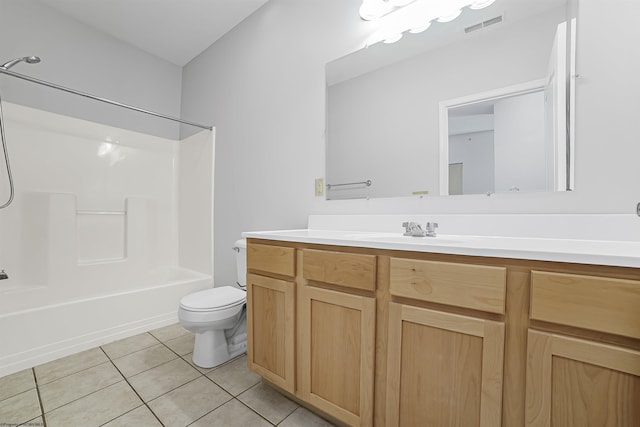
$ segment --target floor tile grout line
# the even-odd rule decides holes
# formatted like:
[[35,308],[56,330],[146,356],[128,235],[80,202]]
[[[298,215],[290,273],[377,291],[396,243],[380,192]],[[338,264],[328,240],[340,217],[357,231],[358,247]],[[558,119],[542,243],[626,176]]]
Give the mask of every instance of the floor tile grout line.
[[[27,392],[37,388],[34,386],[11,395],[6,397],[2,399],[0,399],[0,404],[6,400],[13,398],[19,395]],[[34,368],[26,368],[31,370]],[[1,427],[1,423],[0,425]]]
[[[96,367],[97,366],[110,362],[111,362],[111,360],[107,358],[107,360],[101,362],[87,367],[74,372],[69,373],[60,377],[54,379],[41,384],[38,385],[40,386],[46,386],[54,382],[65,378],[85,371]],[[34,377],[37,378],[36,374],[35,369],[44,365],[40,365],[30,368],[33,369]],[[80,353],[76,353],[69,356],[75,356],[73,355],[78,354]],[[96,349],[101,347],[95,347]]]
[[280,423],[274,424],[276,426],[280,424],[290,416],[301,407],[300,405],[295,402],[293,403],[296,403],[296,407],[279,422]]
[[146,347],[141,348],[122,355],[117,357],[111,357],[103,347],[105,346],[99,346],[105,354],[109,359],[111,361],[112,361],[131,355],[148,349],[155,346],[162,344],[164,344],[163,343],[156,339],[158,338],[153,337],[157,342]]
[[[111,362],[114,367],[120,374],[124,380],[130,388],[136,395],[139,398],[143,405],[147,407],[147,408],[158,421],[160,425],[164,427],[165,425],[152,410],[145,401],[139,394],[138,392],[118,368],[112,360]],[[118,417],[114,418],[114,420],[118,418],[125,414],[120,414]],[[106,354],[102,348],[100,347],[101,351]]]
[[43,423],[43,427],[47,427],[47,422],[46,422],[44,409],[41,396],[40,395],[40,389],[38,383],[37,377],[35,371],[35,367],[32,367],[31,369],[33,377],[39,405],[40,407],[41,415]]
[[197,380],[201,378],[204,375],[201,375],[197,377],[188,381],[161,394],[148,401],[150,402],[154,401],[180,388]]
[[143,403],[142,404],[135,407],[121,414],[116,417],[109,420],[99,425],[99,427],[101,427],[113,421],[117,420],[117,419],[126,415],[133,411],[142,407],[145,406],[143,401]]
[[[177,357],[161,363],[157,365],[143,370],[129,377],[133,377],[173,361],[177,358],[183,359],[179,354],[169,347],[162,341],[151,332],[153,331],[148,331],[144,332],[152,336],[158,343],[126,354],[116,358],[111,358],[104,349],[103,346],[99,346],[100,350],[106,355],[109,360],[116,368],[125,379],[127,378],[120,370],[115,363],[115,360],[146,350],[150,348],[158,345],[162,345],[177,356]],[[188,334],[183,334],[175,338],[178,338]],[[130,384],[128,380],[127,379],[127,383]]]
[[[105,364],[111,363],[111,360],[107,360],[92,366],[86,368],[55,379],[55,380],[50,381],[42,384],[39,384],[38,387],[46,387],[53,383],[67,378],[76,375]],[[35,377],[35,366],[34,369],[34,375]]]
[[231,391],[227,390],[224,386],[215,381],[214,379],[209,377],[207,374],[203,374],[205,377],[223,390],[229,394],[234,398],[236,398],[250,389],[256,386],[258,383],[253,384],[234,395]]
[[[270,424],[270,425],[274,426],[278,425],[273,423],[261,414],[256,410],[251,407],[247,404],[238,398],[236,398],[241,404],[249,409],[255,413]],[[288,414],[287,417],[283,418],[283,420],[287,418],[290,414]]]
[[150,334],[160,342],[164,344],[167,340],[168,341],[182,337],[182,336],[190,334],[189,332],[185,330],[186,332],[174,337],[168,339],[163,341],[158,337],[154,335],[152,331],[148,331],[149,335]]
[[[134,354],[139,353],[143,351],[148,350],[153,347],[157,346],[162,345],[166,348],[168,347],[161,343],[159,343],[151,346],[152,347],[147,347],[139,350],[132,353],[126,354],[124,356],[118,357],[114,359],[109,359],[109,362],[113,363],[115,366],[115,361]],[[132,376],[140,374],[149,370],[155,368],[155,366],[151,366],[153,367],[148,368],[133,375],[130,376]],[[166,363],[176,359],[175,356],[174,358],[161,363],[159,364],[161,365],[155,365],[158,366],[163,365]],[[104,351],[104,349],[101,350]]]
[[44,408],[43,411],[43,417],[45,413],[49,414],[66,406],[76,402],[82,399],[92,395],[98,392],[102,391],[119,383],[123,381],[122,380],[118,380],[118,381],[95,390],[85,395],[76,398],[66,403],[59,406],[48,411],[44,412]]
[[[161,342],[162,346],[163,345],[169,350],[174,353],[177,357],[183,359],[184,361],[183,357],[174,350],[165,344],[165,342]],[[194,367],[196,370],[198,369]],[[189,354],[188,352],[187,354]]]
[[190,426],[197,422],[211,413],[225,405],[235,399],[234,398],[233,396],[227,392],[231,398],[228,400],[222,403],[196,419],[189,423],[186,427]]
[[[116,384],[122,381],[119,380],[112,383],[105,385],[86,394],[78,397],[67,402],[61,405],[51,409],[45,412],[42,404],[43,417],[45,413],[50,413],[61,408],[93,394],[103,390]],[[111,361],[108,361],[92,367],[100,366],[108,363],[109,364],[117,369]],[[43,386],[47,386],[53,383],[53,381],[42,386],[38,386],[38,395],[40,398],[40,390]],[[63,379],[71,376],[76,374],[72,374],[68,376],[59,379]],[[92,368],[89,368],[85,370],[77,372],[79,373],[87,370]]]
[[232,401],[237,401],[241,404],[266,421],[270,426],[276,426],[268,420],[250,407],[245,404],[236,397],[227,392],[231,397],[230,399],[221,404],[209,411],[190,423],[186,427],[191,426],[203,418],[225,405]]
[[299,408],[302,407],[296,402],[295,402],[283,395],[282,396],[286,399],[294,403],[297,406],[289,413],[277,424],[273,423],[267,419],[258,412],[252,408],[238,397],[245,393],[249,390],[254,388],[260,384],[264,384],[261,381],[251,386],[242,392],[235,396],[236,399],[245,406],[260,416],[272,425],[276,426],[282,422],[292,414]]
[[[149,371],[158,367],[174,361],[180,358],[179,356],[178,356],[151,367],[149,367],[141,371],[129,376],[129,378],[131,378],[141,374]],[[120,370],[117,366],[113,361],[110,361],[118,370],[124,376]]]

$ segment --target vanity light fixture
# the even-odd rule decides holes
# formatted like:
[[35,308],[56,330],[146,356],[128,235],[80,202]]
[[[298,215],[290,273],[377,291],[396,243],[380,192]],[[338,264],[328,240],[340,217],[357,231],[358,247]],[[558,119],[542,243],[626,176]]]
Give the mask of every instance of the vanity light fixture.
[[413,34],[417,34],[422,32],[426,30],[430,27],[431,23],[432,22],[428,22],[425,24],[423,24],[419,26],[414,27],[410,29],[409,28],[409,32]]
[[452,21],[460,15],[465,7],[476,10],[484,8],[492,4],[496,0],[363,0],[359,11],[362,20],[373,21],[379,20],[380,24],[378,31],[373,34],[367,42],[368,46],[381,41],[392,43],[399,40],[404,32],[417,33],[424,31],[435,21],[443,23]]
[[472,9],[476,10],[484,8],[490,5],[496,1],[494,0],[478,0],[480,1],[475,1],[471,4],[468,6]]
[[463,10],[459,9],[454,11],[450,14],[445,16],[441,16],[436,20],[439,22],[444,23],[452,21],[458,17],[459,17]]

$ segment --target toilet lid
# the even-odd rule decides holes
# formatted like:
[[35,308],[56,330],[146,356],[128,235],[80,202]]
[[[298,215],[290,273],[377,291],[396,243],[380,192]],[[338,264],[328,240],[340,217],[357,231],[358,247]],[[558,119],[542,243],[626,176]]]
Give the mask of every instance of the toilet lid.
[[182,298],[181,303],[182,307],[189,310],[203,310],[212,311],[225,308],[243,303],[246,299],[246,292],[231,286],[220,287],[208,289],[190,294]]

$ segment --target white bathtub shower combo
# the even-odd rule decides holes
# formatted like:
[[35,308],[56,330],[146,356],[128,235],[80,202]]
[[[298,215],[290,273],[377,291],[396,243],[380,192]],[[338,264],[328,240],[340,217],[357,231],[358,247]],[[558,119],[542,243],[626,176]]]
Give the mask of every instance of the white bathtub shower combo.
[[[0,211],[0,269],[4,269],[7,278],[0,280],[0,376],[131,335],[177,322],[176,311],[182,296],[211,287],[213,270],[212,227],[214,130],[205,130],[179,141],[159,137],[52,113],[3,101],[3,128],[8,150],[0,150],[0,206],[6,203],[12,193],[13,201]],[[17,74],[0,66],[0,75]],[[9,169],[12,173],[12,183],[7,179]]]

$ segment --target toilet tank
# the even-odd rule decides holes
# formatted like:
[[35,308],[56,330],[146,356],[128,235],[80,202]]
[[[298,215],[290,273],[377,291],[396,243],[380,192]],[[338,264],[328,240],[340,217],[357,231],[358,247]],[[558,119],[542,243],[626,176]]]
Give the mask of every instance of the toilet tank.
[[246,239],[240,239],[235,242],[234,250],[236,251],[236,257],[237,279],[237,283],[242,289],[246,288],[246,269],[247,271],[246,262]]

